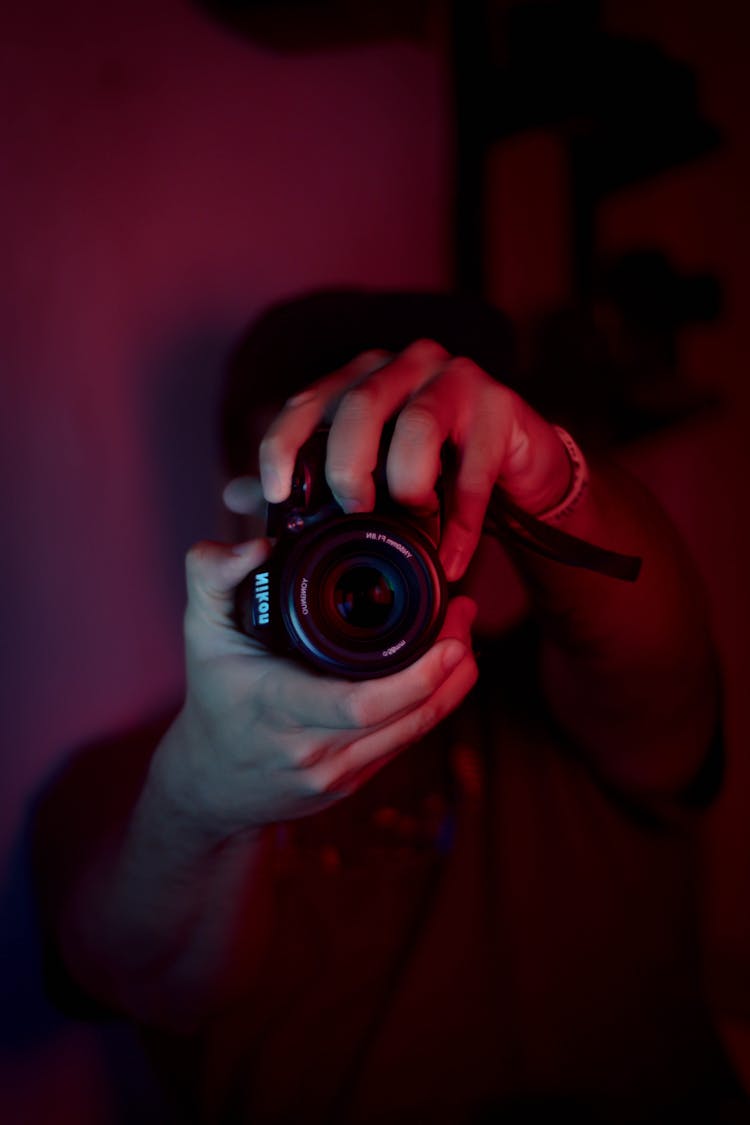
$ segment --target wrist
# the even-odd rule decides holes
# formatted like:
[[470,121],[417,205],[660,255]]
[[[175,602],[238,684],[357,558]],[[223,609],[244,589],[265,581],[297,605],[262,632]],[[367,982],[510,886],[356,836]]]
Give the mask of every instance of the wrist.
[[568,432],[555,424],[553,427],[566,451],[569,467],[569,479],[565,492],[555,504],[535,513],[536,518],[551,524],[560,522],[574,512],[587,494],[589,482],[589,473],[587,464],[582,452],[575,441]]
[[566,442],[573,442],[563,430],[549,423],[524,404],[512,434],[509,452],[498,481],[501,490],[517,505],[531,515],[544,519],[564,504],[575,482],[575,469]]
[[223,847],[227,842],[241,834],[245,840],[261,833],[261,828],[231,823],[225,805],[217,791],[215,779],[208,775],[204,765],[215,757],[186,705],[179,714],[159,745],[152,761],[148,782],[149,796],[160,816],[169,824],[171,833],[182,838],[185,848],[204,852]]

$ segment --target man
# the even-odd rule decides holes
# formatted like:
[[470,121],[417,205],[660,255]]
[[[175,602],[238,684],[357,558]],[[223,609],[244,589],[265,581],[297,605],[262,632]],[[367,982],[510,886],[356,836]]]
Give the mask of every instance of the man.
[[[442,454],[449,448],[454,464],[438,550],[451,588],[445,623],[435,644],[410,667],[381,679],[349,683],[269,652],[236,629],[233,606],[237,586],[273,549],[256,535],[230,547],[204,541],[188,553],[185,701],[169,727],[94,755],[115,797],[84,817],[77,843],[64,833],[85,783],[72,769],[67,799],[52,792],[40,822],[40,868],[47,885],[47,914],[68,973],[90,996],[147,1027],[163,1030],[197,1120],[231,1122],[435,1122],[520,1121],[570,1111],[576,1121],[657,1121],[669,1110],[702,1105],[716,1117],[733,1086],[702,1005],[694,908],[693,829],[696,812],[715,789],[720,687],[701,586],[674,531],[648,492],[622,473],[583,455],[576,442],[482,365],[482,345],[498,326],[497,313],[472,314],[451,298],[337,294],[286,305],[258,326],[240,355],[227,407],[234,472],[258,468],[266,501],[286,500],[298,449],[322,422],[330,425],[324,471],[343,512],[369,511],[383,426],[396,419],[385,463],[390,496],[421,519],[435,512]],[[637,581],[626,582],[542,556],[524,544],[524,513],[562,533],[643,561]],[[480,532],[495,488],[522,521],[510,554]],[[227,487],[227,503],[241,515],[254,509],[253,484],[243,477]],[[336,333],[359,338],[342,364],[315,343]],[[259,438],[256,422],[279,396],[288,398]]]

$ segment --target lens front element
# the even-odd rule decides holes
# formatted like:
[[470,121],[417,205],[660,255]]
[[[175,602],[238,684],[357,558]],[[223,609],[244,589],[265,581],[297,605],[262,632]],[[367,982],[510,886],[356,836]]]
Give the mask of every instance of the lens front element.
[[383,571],[373,566],[361,565],[354,565],[346,568],[334,587],[334,606],[344,622],[353,628],[368,631],[377,631],[386,627],[392,615],[396,599],[392,582]]

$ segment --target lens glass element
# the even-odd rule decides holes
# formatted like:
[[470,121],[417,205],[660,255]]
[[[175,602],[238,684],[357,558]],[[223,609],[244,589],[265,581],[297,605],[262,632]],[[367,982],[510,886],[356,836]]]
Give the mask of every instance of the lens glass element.
[[446,598],[445,581],[435,546],[416,526],[381,513],[356,513],[327,520],[300,536],[284,560],[279,586],[282,621],[293,648],[306,660],[324,672],[355,679],[386,675],[410,664],[434,642],[444,618]]
[[356,565],[346,570],[339,577],[334,590],[334,603],[339,614],[346,623],[356,628],[378,630],[386,626],[392,613],[394,605],[394,592],[392,583],[384,572],[371,566]]

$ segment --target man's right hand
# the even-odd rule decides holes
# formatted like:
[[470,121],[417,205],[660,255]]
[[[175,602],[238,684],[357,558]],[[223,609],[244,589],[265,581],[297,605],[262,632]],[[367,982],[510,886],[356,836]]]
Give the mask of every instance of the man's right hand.
[[470,629],[477,606],[467,597],[452,598],[441,634],[431,649],[411,666],[387,678],[352,683],[310,671],[292,661],[274,655],[238,630],[233,620],[234,593],[240,582],[271,553],[267,540],[254,540],[233,548],[206,541],[196,544],[187,555],[188,606],[185,620],[187,696],[173,734],[162,746],[154,765],[169,799],[203,831],[218,840],[272,823],[311,815],[352,793],[402,749],[421,738],[459,705],[477,679],[477,667],[471,650]]

